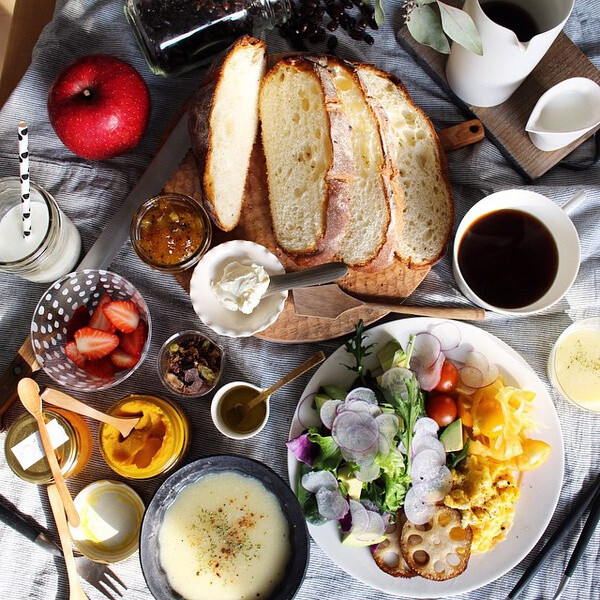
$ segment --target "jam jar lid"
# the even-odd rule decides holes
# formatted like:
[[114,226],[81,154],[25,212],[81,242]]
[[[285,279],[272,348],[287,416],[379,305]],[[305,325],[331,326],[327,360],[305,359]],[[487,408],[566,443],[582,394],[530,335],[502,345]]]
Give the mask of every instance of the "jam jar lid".
[[[8,431],[5,442],[5,452],[8,465],[16,475],[27,482],[39,484],[50,483],[53,479],[49,465],[41,447],[37,422],[31,414],[25,413],[16,419]],[[43,410],[43,416],[51,432],[51,440],[55,434],[63,441],[55,450],[62,474],[66,476],[72,471],[76,464],[79,449],[75,430],[64,416],[51,410]],[[37,436],[39,443],[34,442]]]

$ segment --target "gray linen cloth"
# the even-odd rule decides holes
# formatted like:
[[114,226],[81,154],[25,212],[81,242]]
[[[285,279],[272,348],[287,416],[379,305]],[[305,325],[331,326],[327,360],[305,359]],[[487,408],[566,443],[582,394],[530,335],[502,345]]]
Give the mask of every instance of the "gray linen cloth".
[[[150,74],[125,19],[122,0],[58,0],[54,18],[42,33],[26,75],[0,113],[0,176],[17,175],[16,123],[23,118],[30,124],[31,179],[50,191],[80,231],[87,250],[108,223],[153,156],[167,124],[200,81],[202,70],[169,80]],[[528,188],[546,195],[560,205],[578,190],[587,190],[588,199],[572,216],[581,238],[582,262],[579,275],[568,296],[547,312],[527,318],[510,319],[491,314],[479,326],[497,336],[519,352],[548,386],[545,364],[553,342],[572,321],[600,314],[600,167],[594,160],[596,149],[593,137],[563,162],[530,186],[488,140],[452,153],[447,157],[456,201],[456,223],[475,202],[490,193],[509,188]],[[141,72],[149,86],[153,103],[149,128],[140,146],[124,157],[93,163],[76,157],[60,143],[49,124],[46,109],[47,92],[56,73],[76,56],[104,51],[127,60]],[[151,270],[136,257],[127,242],[112,264],[110,269],[127,277],[139,290],[150,306],[154,330],[149,356],[137,372],[116,389],[87,396],[90,402],[104,410],[119,398],[134,392],[164,393],[155,370],[156,354],[162,342],[175,331],[191,328],[206,329],[193,312],[188,296],[174,279]],[[211,422],[209,410],[210,397],[181,403],[191,420],[193,440],[187,461],[212,453],[241,453],[263,461],[287,478],[285,442],[295,406],[310,375],[305,375],[274,397],[276,407],[264,432],[249,441],[234,443],[220,435]],[[368,61],[399,76],[438,129],[460,122],[465,116],[396,43],[398,2],[389,2],[388,21],[376,34],[373,48],[340,36],[339,55]],[[64,562],[48,555],[0,523],[0,599],[67,599],[68,591]],[[600,415],[581,412],[551,391],[563,427],[566,465],[562,496],[550,525],[536,549],[557,528],[574,500],[599,472]],[[340,345],[341,339],[320,344],[282,345],[254,339],[220,339],[228,354],[223,382],[242,379],[265,387],[321,347],[328,354]],[[0,272],[0,372],[4,370],[28,333],[31,314],[45,287]],[[317,545],[312,543],[310,566],[297,598],[374,599],[393,598],[352,579],[327,558]],[[28,515],[55,531],[45,491],[14,477],[2,456],[0,460],[0,493]],[[597,0],[577,0],[565,32],[600,68],[600,17]],[[581,525],[577,526],[522,597],[527,599],[552,598]],[[411,299],[415,303],[451,302],[458,298],[448,255],[435,267]],[[597,531],[564,598],[600,598],[600,576],[597,569],[600,545]],[[125,598],[139,600],[151,598],[142,576],[137,553],[113,569],[129,586]],[[515,569],[480,590],[461,596],[480,600],[505,597],[531,561],[531,554]],[[95,448],[90,465],[68,484],[73,493],[100,478],[115,478]],[[132,484],[147,503],[163,478]],[[268,37],[270,51],[284,50],[287,45],[273,32]],[[83,583],[91,598],[103,598],[96,590]],[[7,417],[9,423],[22,409],[13,406]],[[51,383],[44,373],[38,381]]]

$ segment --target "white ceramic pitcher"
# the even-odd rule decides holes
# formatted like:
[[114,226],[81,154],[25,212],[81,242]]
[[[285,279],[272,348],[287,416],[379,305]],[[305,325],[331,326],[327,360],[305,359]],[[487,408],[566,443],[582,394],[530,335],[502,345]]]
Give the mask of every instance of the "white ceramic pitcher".
[[574,0],[507,0],[512,4],[524,10],[533,18],[540,32],[529,41],[521,42],[513,31],[494,22],[482,11],[481,4],[485,6],[486,0],[465,0],[464,10],[471,16],[480,35],[483,48],[483,56],[478,56],[457,43],[453,43],[446,67],[446,77],[451,88],[462,100],[471,105],[481,107],[495,106],[507,100],[539,62],[559,34],[572,11]]

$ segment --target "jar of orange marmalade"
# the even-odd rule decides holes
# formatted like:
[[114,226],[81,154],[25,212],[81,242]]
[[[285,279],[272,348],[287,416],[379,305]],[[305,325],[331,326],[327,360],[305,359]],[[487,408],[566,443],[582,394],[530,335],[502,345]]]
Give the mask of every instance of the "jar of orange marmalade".
[[[91,456],[93,442],[91,433],[85,421],[77,414],[57,408],[43,409],[43,416],[49,430],[62,474],[66,478],[78,475],[87,464]],[[16,419],[8,431],[5,442],[5,451],[7,462],[12,471],[23,480],[38,484],[46,484],[54,481],[42,447],[36,420],[31,414],[25,413]]]

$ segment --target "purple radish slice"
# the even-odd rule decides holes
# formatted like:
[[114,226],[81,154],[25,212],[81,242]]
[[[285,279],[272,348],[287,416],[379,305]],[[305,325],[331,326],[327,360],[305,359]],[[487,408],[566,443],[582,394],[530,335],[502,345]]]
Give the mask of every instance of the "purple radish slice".
[[380,472],[380,468],[376,463],[372,463],[367,465],[360,465],[358,470],[353,473],[356,479],[364,483],[368,482],[373,481],[379,477]]
[[433,517],[435,510],[435,505],[427,504],[418,499],[414,491],[414,487],[411,487],[406,494],[404,502],[404,511],[408,521],[416,525],[422,525],[428,522]]
[[388,454],[391,448],[391,443],[384,436],[380,434],[379,438],[378,451],[382,456],[384,456]]
[[377,424],[379,429],[379,433],[385,437],[390,443],[398,431],[399,425],[399,421],[397,416],[393,414],[389,413],[383,413],[374,418]]
[[409,395],[407,385],[407,381],[413,378],[413,373],[408,369],[400,367],[394,367],[383,373],[381,380],[381,385],[395,396],[403,400],[407,400]]
[[414,436],[423,435],[429,435],[436,436],[439,429],[439,427],[436,421],[428,417],[420,417],[416,422],[414,428]]
[[439,473],[439,469],[446,461],[440,461],[440,456],[435,450],[425,449],[416,454],[413,458],[411,463],[410,474],[411,478],[415,484],[420,482],[432,480]]
[[485,387],[494,382],[497,378],[499,373],[496,365],[490,363],[486,356],[482,353],[477,351],[472,351],[469,356],[466,363],[467,366],[474,367],[480,370],[483,378],[481,387]]
[[352,517],[352,526],[351,531],[354,536],[359,540],[367,542],[377,540],[384,534],[386,525],[384,520],[380,514],[375,510],[371,510],[367,508],[361,503],[350,498],[349,504]]
[[350,391],[347,395],[345,401],[356,400],[361,400],[369,403],[377,405],[378,404],[376,396],[374,391],[369,388],[365,387],[359,387]]
[[360,453],[366,451],[374,445],[378,443],[379,429],[376,421],[374,417],[367,413],[360,413],[349,411],[345,411],[338,414],[334,421],[332,428],[332,438],[340,448],[352,452]]
[[306,396],[302,399],[298,405],[296,415],[302,429],[308,429],[311,427],[319,427],[321,424],[319,413],[313,405],[315,395],[314,393]]
[[484,377],[482,371],[478,368],[470,365],[466,365],[460,369],[460,379],[462,384],[469,388],[474,389],[478,389],[485,386],[483,386]]
[[431,479],[417,483],[414,483],[412,488],[417,498],[427,504],[434,504],[444,499],[447,494],[452,490],[453,478],[449,469],[445,465],[440,467],[437,475]]
[[367,510],[360,502],[350,498],[349,505],[352,523],[351,532],[356,535],[359,535],[363,533],[367,530],[369,523],[369,515]]
[[334,491],[324,488],[320,488],[315,495],[319,513],[325,518],[331,520],[338,520],[342,518],[347,514],[349,507],[347,500],[342,496],[339,490]]
[[441,352],[440,340],[431,334],[426,332],[423,332],[416,335],[413,350],[413,354],[411,360],[411,368],[414,370],[418,370],[427,369],[435,363]]
[[330,399],[325,402],[322,406],[320,412],[320,418],[323,425],[327,428],[331,430],[334,421],[337,415],[337,409],[344,403],[338,399]]
[[414,456],[423,450],[428,449],[435,451],[438,455],[441,464],[446,463],[446,455],[445,448],[442,442],[440,442],[438,438],[430,435],[420,435],[413,438],[411,446],[411,455]]
[[459,367],[467,363],[469,355],[473,351],[473,347],[469,344],[460,344],[459,346],[450,350],[444,351],[446,358],[452,362],[458,367]]
[[340,449],[343,459],[347,462],[353,462],[359,465],[367,465],[373,463],[379,451],[379,438],[372,446],[366,450],[361,452],[352,451],[341,448]]
[[445,359],[444,354],[440,353],[433,365],[424,370],[418,369],[417,374],[420,387],[426,391],[431,391],[437,385],[440,380],[442,367]]
[[308,491],[315,494],[319,489],[324,489],[335,490],[339,489],[337,479],[333,473],[326,470],[307,472],[302,478],[301,481],[302,486]]
[[430,332],[433,335],[440,341],[441,350],[445,352],[456,348],[460,345],[461,339],[461,334],[459,329],[456,324],[448,321],[435,325]]
[[348,399],[337,409],[339,414],[344,411],[363,412],[370,414],[374,416],[381,414],[381,409],[377,404],[373,404],[359,399]]

